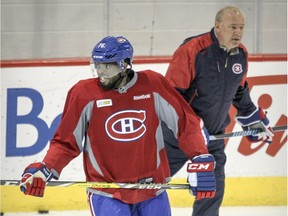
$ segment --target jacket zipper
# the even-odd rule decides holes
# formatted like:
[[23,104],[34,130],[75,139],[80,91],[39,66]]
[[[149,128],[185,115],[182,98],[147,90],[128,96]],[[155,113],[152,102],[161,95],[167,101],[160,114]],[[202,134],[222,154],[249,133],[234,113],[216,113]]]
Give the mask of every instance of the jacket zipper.
[[[224,98],[226,89],[225,74],[225,71],[227,70],[222,71],[223,74],[219,75],[223,77],[220,78],[223,78],[223,87],[220,107],[219,106],[218,112],[221,112],[224,102]],[[219,116],[218,114],[217,117],[215,119],[213,125],[212,123],[212,128],[215,129],[217,128],[214,128],[217,121],[218,123]],[[224,67],[226,70],[228,63],[228,56],[226,56],[225,61]],[[217,63],[217,68],[219,73],[221,72],[220,68],[220,64],[218,60]]]
[[227,68],[228,60],[228,56],[226,56],[225,64],[225,68]]

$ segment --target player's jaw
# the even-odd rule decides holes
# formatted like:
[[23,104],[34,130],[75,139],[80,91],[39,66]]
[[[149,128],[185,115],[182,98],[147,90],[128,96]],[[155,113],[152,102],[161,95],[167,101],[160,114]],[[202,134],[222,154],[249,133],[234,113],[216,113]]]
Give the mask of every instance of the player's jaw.
[[99,78],[101,84],[104,89],[111,89],[115,87],[115,85],[119,79],[120,78],[120,74],[116,74],[115,76],[109,77],[104,76],[100,77]]

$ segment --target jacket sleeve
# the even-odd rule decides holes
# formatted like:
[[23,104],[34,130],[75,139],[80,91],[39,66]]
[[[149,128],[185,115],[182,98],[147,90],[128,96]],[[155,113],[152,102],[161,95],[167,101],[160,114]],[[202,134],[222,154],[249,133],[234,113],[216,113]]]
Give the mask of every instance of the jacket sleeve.
[[233,100],[233,105],[237,110],[237,115],[244,116],[246,116],[250,114],[257,109],[257,108],[252,101],[250,95],[250,93],[247,81],[246,80],[243,86],[239,86],[236,94]]
[[177,49],[173,55],[165,76],[166,78],[173,87],[182,90],[188,89],[195,76],[195,55],[196,55],[195,51],[194,51],[188,48],[192,47],[187,45],[189,44],[184,44]]

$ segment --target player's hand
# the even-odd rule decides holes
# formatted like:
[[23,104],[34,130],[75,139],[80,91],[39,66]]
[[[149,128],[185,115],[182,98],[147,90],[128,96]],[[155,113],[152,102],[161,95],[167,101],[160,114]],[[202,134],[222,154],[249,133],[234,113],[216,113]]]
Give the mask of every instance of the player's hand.
[[33,196],[42,197],[43,197],[45,188],[46,186],[46,182],[47,182],[53,177],[53,173],[49,171],[46,167],[46,165],[40,162],[36,162],[29,165],[29,166],[25,168],[24,172],[20,181],[20,190],[25,193],[24,194]]
[[197,156],[192,159],[192,163],[188,163],[187,169],[188,175],[188,182],[190,185],[190,193],[192,193],[194,197],[195,196],[197,200],[205,198],[212,198],[215,196],[216,190],[216,182],[214,173],[215,163],[216,163],[214,158],[213,155],[209,154],[203,154],[198,156]]
[[271,143],[274,135],[272,128],[270,127],[270,123],[266,115],[261,108],[256,109],[251,115],[247,116],[236,116],[235,118],[238,123],[242,126],[243,130],[251,130],[260,129],[261,131],[260,133],[253,135],[247,136],[248,139],[252,142],[265,141],[263,142]]

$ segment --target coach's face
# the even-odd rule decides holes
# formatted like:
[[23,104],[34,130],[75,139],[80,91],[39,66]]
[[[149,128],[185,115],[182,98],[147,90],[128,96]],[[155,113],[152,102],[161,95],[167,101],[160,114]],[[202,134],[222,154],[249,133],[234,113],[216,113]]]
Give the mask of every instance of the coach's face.
[[242,38],[244,33],[245,19],[242,13],[236,11],[229,10],[225,12],[224,13],[221,20],[217,22],[215,22],[215,28],[216,32],[219,42],[220,46],[226,48],[228,53],[231,49],[232,49],[239,46],[242,40]]

